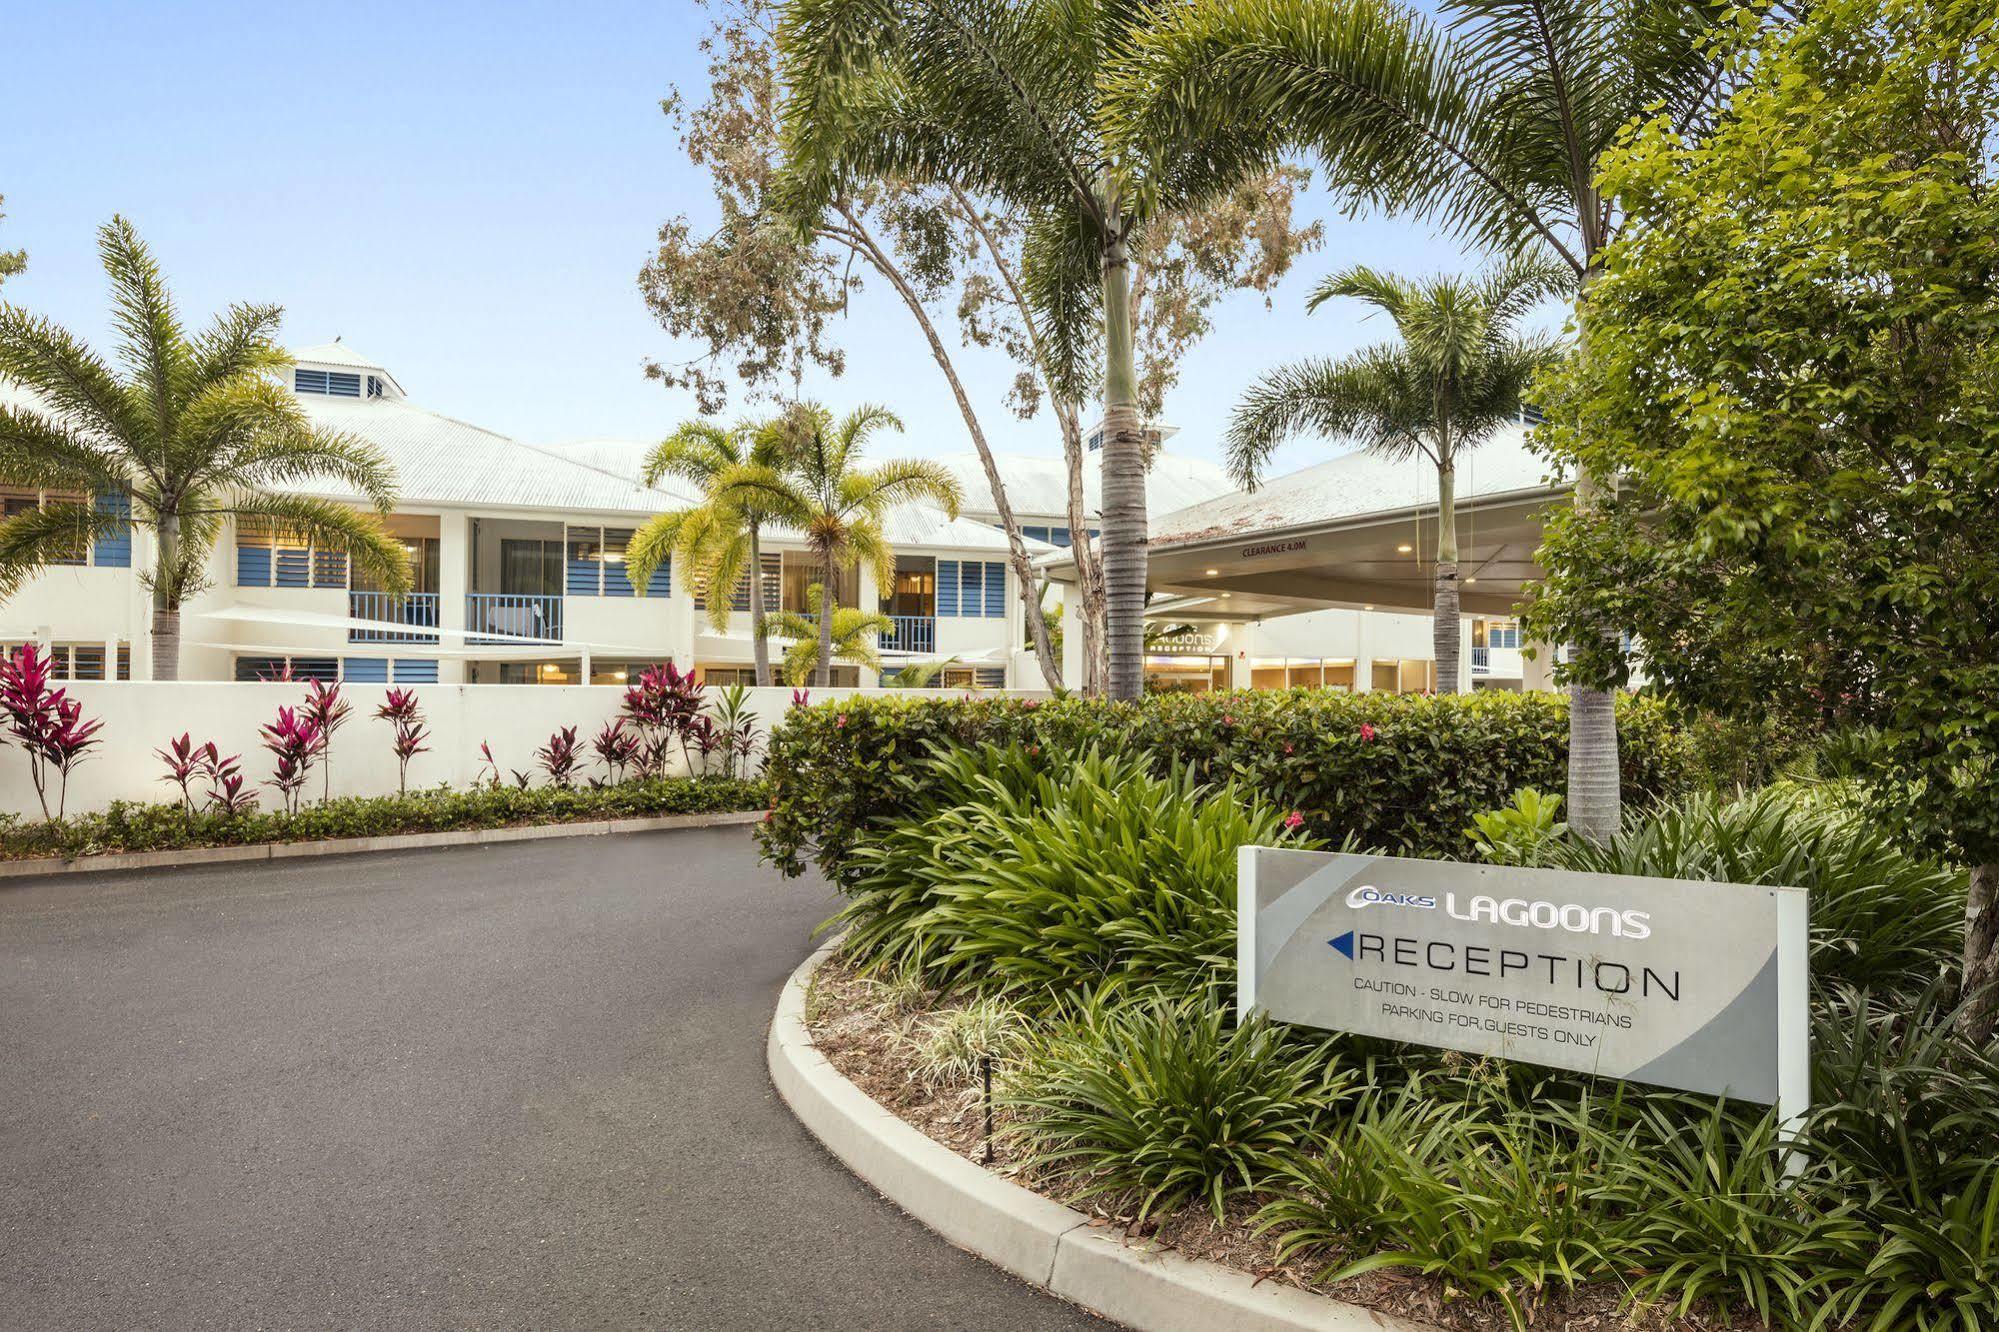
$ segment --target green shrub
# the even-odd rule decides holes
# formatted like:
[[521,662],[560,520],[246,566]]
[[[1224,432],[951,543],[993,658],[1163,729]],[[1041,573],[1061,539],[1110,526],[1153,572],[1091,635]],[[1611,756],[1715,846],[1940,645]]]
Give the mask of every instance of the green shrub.
[[1028,1038],[1027,1018],[1018,1008],[1002,999],[981,998],[926,1019],[913,1039],[915,1072],[927,1087],[964,1086],[980,1074],[982,1060],[1008,1063],[1022,1050]]
[[[1567,698],[1556,694],[1489,691],[1455,697],[1293,690],[1150,696],[1140,701],[880,698],[839,700],[792,710],[773,736],[766,772],[772,788],[772,819],[758,831],[767,858],[792,875],[813,860],[836,881],[852,873],[851,856],[861,836],[910,811],[920,793],[906,781],[938,748],[1017,745],[1053,758],[1097,747],[1104,753],[1142,757],[1161,777],[1179,767],[1212,784],[1230,783],[1279,810],[1300,810],[1315,835],[1406,854],[1461,855],[1472,817],[1506,802],[1520,788],[1557,789],[1566,778]],[[1689,746],[1658,701],[1621,696],[1618,703],[1625,795],[1637,803],[1680,793],[1694,781]]]
[[1074,1197],[1134,1194],[1139,1218],[1197,1200],[1205,1203],[1220,1221],[1228,1198],[1257,1188],[1286,1158],[1303,1153],[1347,1092],[1353,1075],[1337,1066],[1330,1041],[1306,1046],[1262,1019],[1236,1028],[1223,1010],[1203,1002],[1175,1003],[1155,999],[1122,1006],[1088,1002],[1041,1040],[1009,1080],[1004,1102],[1022,1115],[1007,1132],[1028,1151],[1030,1165],[1056,1169],[1075,1183]]
[[1964,915],[1964,874],[1911,851],[1854,809],[1814,788],[1782,783],[1741,797],[1702,792],[1667,804],[1637,820],[1607,846],[1564,834],[1542,796],[1523,791],[1512,807],[1480,816],[1472,835],[1475,849],[1493,863],[1526,864],[1589,872],[1801,887],[1809,893],[1812,937],[1811,966],[1814,982],[1916,991],[1959,966]]
[[306,805],[295,813],[252,811],[237,815],[189,814],[181,805],[115,802],[104,811],[56,822],[0,825],[0,854],[9,858],[237,845],[682,814],[751,810],[763,807],[768,797],[763,781],[705,777],[638,780],[605,787],[567,788],[483,787],[464,791],[441,789],[378,797],[353,797]]
[[933,983],[1040,998],[1084,989],[1146,987],[1174,994],[1231,982],[1234,968],[1236,852],[1244,844],[1316,845],[1285,829],[1286,813],[1246,798],[1234,787],[1206,788],[1188,771],[1155,777],[1143,756],[1096,754],[1057,762],[1017,749],[947,751],[907,777],[910,814],[855,849],[840,923],[848,930],[847,954],[874,968],[919,967]]

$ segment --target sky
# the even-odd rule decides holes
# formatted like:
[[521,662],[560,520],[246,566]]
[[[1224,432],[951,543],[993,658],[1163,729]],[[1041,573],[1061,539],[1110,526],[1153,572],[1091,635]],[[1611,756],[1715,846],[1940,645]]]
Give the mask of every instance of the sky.
[[[10,6],[0,101],[0,249],[27,249],[29,269],[0,287],[0,298],[51,318],[101,347],[109,344],[106,291],[93,246],[96,226],[123,212],[152,246],[191,325],[236,300],[282,303],[290,347],[341,339],[390,367],[415,403],[531,442],[600,437],[654,440],[697,413],[690,396],[645,380],[643,362],[687,356],[648,315],[635,282],[661,221],[684,212],[700,224],[714,217],[703,176],[686,161],[658,102],[672,85],[705,88],[705,61],[695,46],[707,20],[693,0],[571,4],[361,3],[298,9],[203,0],[128,4],[27,2]],[[1300,211],[1327,219],[1327,239],[1270,296],[1236,293],[1218,310],[1213,333],[1190,354],[1163,416],[1181,430],[1171,449],[1215,460],[1233,401],[1257,375],[1284,357],[1339,354],[1386,337],[1385,321],[1348,308],[1305,314],[1305,297],[1323,275],[1356,261],[1414,273],[1467,267],[1456,245],[1408,219],[1347,219],[1315,192]],[[890,405],[908,426],[895,453],[937,456],[970,448],[959,412],[913,323],[893,295],[873,285],[834,332],[849,356],[844,376],[807,382],[806,392],[838,410],[863,401]],[[994,447],[1052,456],[1061,446],[1051,419],[1017,422],[1003,406],[1013,367],[999,355],[966,352],[958,361]],[[1273,460],[1278,472],[1333,456],[1341,445],[1301,440]]]

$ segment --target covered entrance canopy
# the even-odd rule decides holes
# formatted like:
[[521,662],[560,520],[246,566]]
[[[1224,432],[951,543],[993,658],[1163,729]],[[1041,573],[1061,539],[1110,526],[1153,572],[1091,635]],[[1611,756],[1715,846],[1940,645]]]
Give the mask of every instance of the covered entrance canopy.
[[[1162,620],[1245,622],[1329,608],[1427,613],[1431,606],[1438,521],[1436,470],[1423,458],[1395,463],[1357,452],[1270,481],[1254,493],[1236,493],[1151,519],[1148,618]],[[1524,428],[1513,425],[1460,461],[1457,482],[1462,607],[1467,614],[1508,615],[1541,570],[1533,558],[1541,539],[1542,516],[1570,487],[1526,447]],[[1073,580],[1073,561],[1048,562],[1053,579]]]

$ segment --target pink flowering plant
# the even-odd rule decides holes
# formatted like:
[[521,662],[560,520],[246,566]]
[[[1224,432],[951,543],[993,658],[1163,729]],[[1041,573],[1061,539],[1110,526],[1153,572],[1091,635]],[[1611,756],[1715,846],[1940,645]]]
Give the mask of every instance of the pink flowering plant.
[[639,737],[627,727],[626,718],[620,717],[604,724],[591,743],[591,748],[604,767],[607,781],[613,785],[622,782],[626,771],[636,760],[639,750]]
[[352,705],[341,697],[341,685],[337,682],[327,682],[314,678],[308,681],[306,698],[300,710],[302,715],[319,730],[319,751],[317,756],[322,776],[322,803],[330,797],[330,745],[333,735],[351,714]]
[[[60,820],[64,815],[68,780],[71,772],[99,742],[97,734],[103,722],[83,719],[81,703],[59,688],[53,688],[54,657],[28,642],[0,661],[0,721],[4,722],[6,733],[26,752],[31,777],[45,820]],[[50,803],[51,787],[56,799],[52,810]]]
[[570,787],[582,756],[577,737],[577,726],[567,726],[554,731],[547,743],[536,752],[536,760],[552,785],[562,788]]

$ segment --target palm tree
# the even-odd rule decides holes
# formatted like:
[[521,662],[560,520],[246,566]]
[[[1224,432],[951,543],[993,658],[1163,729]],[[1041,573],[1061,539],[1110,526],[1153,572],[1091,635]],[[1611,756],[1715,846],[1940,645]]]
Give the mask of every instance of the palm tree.
[[1456,460],[1518,414],[1523,389],[1557,350],[1552,339],[1514,337],[1513,324],[1535,301],[1562,288],[1565,274],[1546,265],[1512,263],[1479,280],[1442,276],[1418,283],[1358,265],[1325,280],[1309,299],[1309,310],[1340,296],[1364,300],[1389,315],[1401,336],[1400,344],[1372,346],[1340,361],[1309,360],[1278,368],[1251,388],[1238,408],[1229,433],[1230,464],[1237,482],[1253,490],[1272,449],[1300,430],[1357,438],[1364,448],[1399,462],[1419,455],[1430,460],[1438,476],[1439,522],[1434,570],[1433,635],[1438,691],[1454,694],[1458,690],[1460,615],[1455,495]]
[[653,573],[675,552],[706,589],[706,614],[718,632],[726,632],[733,607],[733,588],[747,580],[756,683],[766,687],[773,682],[766,638],[761,533],[773,516],[757,497],[741,493],[725,500],[716,496],[718,481],[735,467],[752,466],[782,471],[794,448],[797,419],[788,412],[761,422],[742,422],[730,427],[699,419],[683,425],[648,453],[641,475],[649,487],[670,475],[689,481],[701,488],[705,501],[695,508],[659,514],[640,527],[628,544],[626,563],[630,581],[642,591]]
[[815,583],[808,588],[808,614],[784,610],[773,612],[765,622],[765,634],[793,640],[784,657],[784,683],[797,687],[812,681],[824,685],[830,677],[831,661],[844,660],[878,672],[882,663],[877,647],[878,636],[894,627],[887,615],[849,607],[836,607],[830,617],[822,616],[825,588]]
[[[1623,4],[1549,3],[1545,0],[1440,0],[1435,22],[1392,0],[1192,0],[1157,12],[1108,97],[1119,142],[1198,150],[1211,143],[1238,157],[1247,139],[1264,151],[1304,146],[1317,154],[1330,187],[1361,203],[1436,219],[1472,243],[1511,254],[1539,251],[1569,268],[1579,298],[1586,293],[1623,215],[1597,188],[1597,160],[1638,117],[1664,117],[1678,134],[1696,137],[1726,98],[1729,75],[1713,39],[1735,11],[1712,0],[1631,0]],[[1622,818],[1616,725],[1609,691],[1572,689],[1569,802],[1572,827],[1600,841],[1614,834]],[[1576,503],[1598,504],[1611,478],[1579,476]]]
[[1143,617],[1147,594],[1146,448],[1139,411],[1133,337],[1131,258],[1149,218],[1198,203],[1276,155],[1249,156],[1213,137],[1196,152],[1141,153],[1112,144],[1101,91],[1107,77],[1132,59],[1151,12],[1140,0],[1103,0],[1090,4],[1008,0],[788,0],[780,33],[786,86],[787,198],[798,218],[816,217],[853,182],[882,179],[943,186],[997,201],[1025,218],[1021,281],[1036,312],[1052,389],[1057,400],[1082,401],[1100,387],[1104,406],[1102,536],[1109,696],[1128,700],[1141,693]]
[[815,683],[822,688],[830,684],[839,570],[871,564],[881,585],[894,580],[894,555],[882,529],[888,510],[901,503],[929,499],[956,517],[960,499],[959,487],[946,468],[926,460],[897,460],[866,469],[859,467],[862,450],[878,429],[902,429],[901,421],[883,406],[862,406],[836,422],[823,407],[800,407],[803,441],[783,467],[752,463],[730,467],[717,477],[713,497],[726,504],[750,504],[802,535],[823,572],[824,604],[813,608],[820,628]]
[[[342,483],[364,496],[381,515],[391,511],[396,495],[393,471],[375,450],[350,436],[315,426],[276,375],[292,363],[274,340],[283,311],[272,305],[234,305],[198,337],[186,334],[154,258],[127,220],[116,216],[99,230],[99,254],[111,284],[122,374],[63,328],[12,306],[0,306],[0,373],[37,397],[40,408],[0,408],[0,474],[12,482],[78,496],[29,509],[0,525],[0,595],[51,564],[72,561],[79,547],[130,522],[153,532],[155,552],[150,585],[153,678],[178,679],[181,606],[205,584],[205,565],[225,518],[268,520],[324,548],[343,550],[386,591],[398,595],[409,587],[409,556],[375,516],[342,503],[273,490],[307,481]],[[122,497],[117,507],[92,501],[105,496]]]

